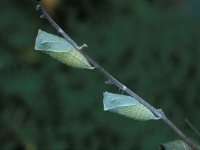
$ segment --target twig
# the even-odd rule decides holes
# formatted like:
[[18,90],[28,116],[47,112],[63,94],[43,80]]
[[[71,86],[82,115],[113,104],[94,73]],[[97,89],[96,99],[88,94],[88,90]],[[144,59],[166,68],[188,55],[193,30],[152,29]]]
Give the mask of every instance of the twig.
[[165,123],[186,143],[193,149],[191,150],[197,150],[197,148],[189,139],[186,135],[182,133],[182,131],[178,128],[176,126],[172,121],[167,118],[161,109],[157,109],[151,105],[135,93],[130,89],[116,79],[110,74],[102,67],[91,57],[84,51],[82,49],[88,45],[84,44],[82,46],[78,46],[61,28],[49,15],[45,10],[41,4],[37,2],[37,6],[36,7],[37,11],[40,11],[43,17],[47,19],[50,23],[56,30],[59,33],[69,42],[86,57],[87,60],[102,74],[106,77],[110,84],[114,85],[136,99],[142,104],[146,107],[157,117],[163,120],[164,122]]
[[200,137],[200,133],[192,124],[186,117],[185,120],[185,121],[192,130]]

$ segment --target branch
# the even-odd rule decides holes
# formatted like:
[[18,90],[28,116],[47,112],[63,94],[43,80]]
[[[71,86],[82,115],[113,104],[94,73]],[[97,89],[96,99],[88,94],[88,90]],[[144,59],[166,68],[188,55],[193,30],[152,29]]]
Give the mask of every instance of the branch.
[[180,138],[192,148],[192,150],[197,150],[197,148],[182,131],[178,128],[176,126],[171,120],[166,117],[164,113],[161,109],[157,109],[143,99],[135,93],[130,89],[116,79],[110,74],[102,67],[91,57],[84,51],[82,49],[88,46],[85,44],[81,45],[83,46],[78,46],[63,30],[49,15],[43,7],[38,1],[37,3],[36,10],[41,12],[41,17],[47,19],[53,27],[59,33],[70,43],[85,56],[88,61],[103,75],[104,75],[110,84],[114,85],[125,92],[126,93],[131,96],[138,100],[138,101],[146,107],[157,117],[163,120],[165,124],[167,124]]
[[200,133],[193,125],[186,117],[185,120],[185,121],[190,128],[200,137]]

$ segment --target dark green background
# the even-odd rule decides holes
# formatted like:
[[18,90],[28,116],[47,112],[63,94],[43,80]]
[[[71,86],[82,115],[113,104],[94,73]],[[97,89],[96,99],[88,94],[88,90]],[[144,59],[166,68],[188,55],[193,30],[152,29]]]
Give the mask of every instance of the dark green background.
[[[132,120],[113,113],[103,111],[102,94],[105,91],[120,93],[119,89],[104,84],[105,80],[97,71],[74,69],[63,64],[43,53],[34,50],[35,37],[39,28],[56,34],[47,21],[39,19],[40,14],[35,11],[34,1],[22,1],[11,0],[9,1],[0,1],[0,127],[0,149],[5,150],[41,150],[45,149],[60,150],[64,149],[69,150],[155,150],[160,144],[179,138],[161,121],[155,121],[141,122]],[[142,97],[156,107],[164,110],[169,118],[189,136],[198,139],[192,130],[183,122],[186,117],[199,129],[200,125],[199,111],[200,79],[200,0],[96,0],[61,0],[51,13],[55,19],[78,44],[87,43],[89,47],[86,50],[93,58],[118,79],[124,83]]]

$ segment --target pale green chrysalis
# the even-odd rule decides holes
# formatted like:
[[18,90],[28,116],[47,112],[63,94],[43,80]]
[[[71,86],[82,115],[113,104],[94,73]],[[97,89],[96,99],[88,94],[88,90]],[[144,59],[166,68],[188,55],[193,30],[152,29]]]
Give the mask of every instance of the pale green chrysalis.
[[43,31],[39,29],[38,32],[38,36],[37,34],[35,45],[35,49],[38,50],[42,51],[46,53],[52,57],[68,65],[76,68],[87,69],[94,69],[94,67],[92,67],[84,56],[77,50],[67,41],[63,38],[60,37]]
[[117,113],[124,116],[137,120],[143,120],[141,121],[151,120],[155,120],[159,119],[146,107],[134,98],[129,96],[117,94],[106,92],[104,92],[103,97],[104,110],[107,111],[107,110],[113,112]]

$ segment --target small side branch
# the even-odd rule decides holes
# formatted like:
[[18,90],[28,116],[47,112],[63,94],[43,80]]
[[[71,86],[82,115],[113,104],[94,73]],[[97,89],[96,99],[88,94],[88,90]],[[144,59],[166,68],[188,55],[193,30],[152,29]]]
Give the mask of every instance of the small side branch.
[[106,77],[107,81],[109,81],[109,84],[113,85],[124,91],[124,92],[138,100],[138,101],[146,107],[157,117],[163,120],[165,124],[169,126],[180,138],[192,148],[192,150],[197,150],[197,148],[182,131],[178,128],[176,126],[171,120],[166,117],[162,110],[158,109],[157,109],[151,105],[135,93],[130,89],[116,79],[110,74],[101,66],[91,57],[84,51],[82,49],[88,46],[85,44],[81,45],[83,46],[78,46],[75,41],[72,40],[62,29],[49,15],[45,10],[41,4],[37,2],[37,6],[36,7],[37,11],[40,11],[43,17],[43,18],[47,19],[50,23],[56,30],[59,33],[70,43],[85,56],[88,61],[103,75]]
[[200,133],[193,125],[186,117],[185,120],[185,121],[192,130],[200,137]]

